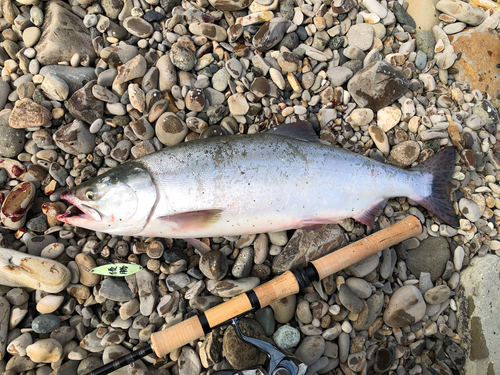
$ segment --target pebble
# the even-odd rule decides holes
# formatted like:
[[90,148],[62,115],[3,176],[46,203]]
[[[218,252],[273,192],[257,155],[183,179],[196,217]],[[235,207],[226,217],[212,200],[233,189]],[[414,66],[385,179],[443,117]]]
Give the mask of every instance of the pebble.
[[27,356],[35,363],[51,363],[59,361],[63,355],[63,349],[60,343],[53,339],[44,339],[36,342],[28,346],[26,349]]
[[381,127],[385,132],[387,132],[396,126],[399,122],[401,118],[401,114],[402,114],[400,109],[396,107],[386,107],[381,109],[377,113],[377,125]]
[[459,202],[459,208],[462,213],[466,218],[472,222],[476,222],[480,217],[481,216],[478,205],[473,201],[465,198],[461,198]]
[[450,296],[451,292],[450,288],[446,285],[440,285],[435,287],[434,287],[425,292],[424,297],[425,301],[429,304],[434,305],[440,304],[448,300]]
[[85,124],[82,121],[76,120],[71,123],[62,127],[54,133],[53,138],[54,142],[59,148],[68,153],[74,155],[90,153],[93,149],[95,142],[95,135],[91,133]]
[[[3,157],[12,158],[17,156],[23,149],[25,142],[24,132],[20,129],[15,129],[9,125],[9,116],[5,115],[0,115],[0,153]],[[0,82],[0,92],[2,90]]]
[[422,295],[416,287],[409,285],[405,285],[396,291],[391,298],[388,306],[384,313],[384,322],[391,327],[401,327],[413,324],[424,317],[426,309],[426,305]]
[[297,346],[300,340],[300,334],[298,330],[288,325],[282,325],[273,335],[273,339],[278,347],[282,349],[289,349],[293,348]]
[[45,314],[37,317],[33,320],[31,324],[31,328],[37,333],[49,333],[57,329],[60,325],[60,319],[58,316],[51,314]]
[[350,47],[358,47],[361,51],[365,51],[369,50],[373,43],[374,31],[372,27],[368,24],[361,23],[361,24],[352,25],[347,34],[348,42]]
[[245,115],[248,111],[250,107],[244,95],[239,93],[233,95],[229,97],[228,102],[229,109],[231,114],[236,115]]
[[306,336],[301,342],[295,351],[295,355],[304,363],[309,366],[316,362],[323,354],[325,350],[325,340],[320,336]]
[[189,129],[187,128],[186,124],[173,113],[171,112],[166,112],[160,116],[156,122],[155,131],[158,138],[162,143],[168,146],[172,146],[181,142],[187,134]]
[[281,41],[284,37],[285,33],[289,26],[289,22],[286,18],[282,17],[276,17],[268,21],[263,24],[253,38],[252,42],[255,48],[261,52],[265,52],[273,47]]
[[123,20],[123,27],[131,34],[138,37],[142,38],[146,38],[150,36],[153,32],[153,28],[150,23],[139,17],[130,16]]
[[136,295],[129,288],[125,282],[121,281],[111,278],[107,278],[101,283],[101,287],[99,291],[99,295],[112,301],[125,302],[131,300]]
[[363,310],[363,303],[361,299],[353,293],[350,289],[346,284],[342,284],[339,289],[339,299],[343,306],[353,313],[358,314]]
[[277,322],[282,324],[287,323],[292,319],[295,313],[296,309],[296,295],[291,295],[273,303],[270,306],[274,313],[274,317]]

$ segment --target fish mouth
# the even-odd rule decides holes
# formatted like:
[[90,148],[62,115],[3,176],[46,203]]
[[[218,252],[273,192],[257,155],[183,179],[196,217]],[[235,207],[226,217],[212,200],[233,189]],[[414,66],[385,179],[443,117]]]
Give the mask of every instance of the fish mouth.
[[67,211],[56,215],[56,219],[63,222],[69,223],[75,219],[82,220],[92,220],[98,222],[102,221],[102,215],[95,209],[83,203],[77,198],[73,195],[66,192],[61,195],[61,199],[63,199],[74,205],[70,206]]

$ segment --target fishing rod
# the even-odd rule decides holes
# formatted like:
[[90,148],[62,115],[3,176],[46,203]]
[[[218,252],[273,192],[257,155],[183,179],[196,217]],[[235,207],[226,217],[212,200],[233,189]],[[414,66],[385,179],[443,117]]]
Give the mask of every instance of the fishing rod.
[[[416,216],[409,216],[390,226],[309,263],[307,266],[288,271],[263,284],[256,287],[208,310],[151,335],[151,344],[130,353],[89,373],[89,375],[105,375],[154,352],[160,358],[177,349],[207,334],[213,329],[226,324],[232,324],[240,338],[264,351],[271,360],[274,370],[266,372],[274,375],[275,370],[287,373],[291,375],[299,375],[305,373],[304,364],[293,368],[291,356],[281,356],[279,349],[266,342],[244,336],[238,328],[238,321],[240,317],[269,305],[281,299],[297,293],[314,281],[319,281],[382,250],[422,233],[422,224]],[[243,373],[232,369],[229,373]]]

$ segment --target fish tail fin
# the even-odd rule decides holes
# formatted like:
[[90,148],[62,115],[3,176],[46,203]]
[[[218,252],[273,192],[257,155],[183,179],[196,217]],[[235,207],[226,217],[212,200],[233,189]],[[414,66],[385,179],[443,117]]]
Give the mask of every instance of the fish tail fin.
[[455,165],[456,147],[445,147],[426,161],[411,169],[413,171],[420,172],[426,174],[431,174],[432,180],[431,194],[426,197],[410,198],[425,208],[447,224],[455,227],[459,227],[459,222],[454,210],[451,202],[446,191],[446,187],[454,172]]

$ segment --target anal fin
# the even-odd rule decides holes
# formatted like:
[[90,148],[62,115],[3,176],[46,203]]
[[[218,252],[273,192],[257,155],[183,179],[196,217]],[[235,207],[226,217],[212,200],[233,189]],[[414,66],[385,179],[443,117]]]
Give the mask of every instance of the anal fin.
[[385,206],[387,203],[388,199],[382,199],[367,210],[363,212],[360,216],[355,217],[353,218],[365,225],[373,229],[376,218],[381,215]]
[[164,224],[175,230],[181,231],[185,230],[189,230],[202,229],[207,228],[213,225],[220,220],[222,210],[214,209],[212,210],[206,210],[186,212],[173,215],[169,216],[160,217],[159,220]]
[[206,253],[211,250],[211,248],[203,242],[200,240],[192,238],[184,238],[185,241],[190,244],[202,254],[202,255]]

